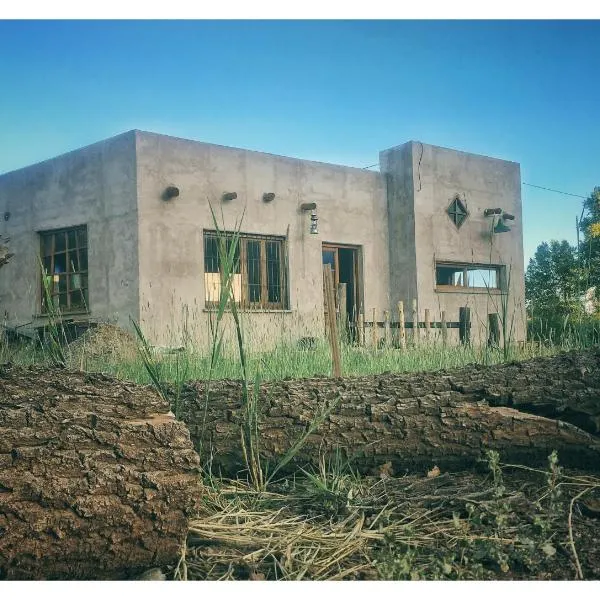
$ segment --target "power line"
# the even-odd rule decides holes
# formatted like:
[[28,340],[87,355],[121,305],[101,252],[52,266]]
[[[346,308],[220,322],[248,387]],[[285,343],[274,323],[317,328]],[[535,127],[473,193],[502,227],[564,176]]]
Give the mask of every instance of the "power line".
[[[585,199],[589,197],[581,195],[565,192],[546,187],[528,183],[522,181],[522,185],[524,185],[551,192],[569,196]],[[363,170],[375,167],[380,166],[379,163],[371,165],[362,168]]]
[[536,188],[564,195],[587,199],[587,196],[584,196],[576,194],[561,191],[545,187],[527,183],[523,181],[522,185],[526,185],[527,186]]

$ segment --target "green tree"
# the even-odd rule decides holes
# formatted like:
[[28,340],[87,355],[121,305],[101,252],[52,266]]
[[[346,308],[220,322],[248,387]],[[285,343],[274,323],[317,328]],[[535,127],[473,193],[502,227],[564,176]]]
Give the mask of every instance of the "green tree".
[[581,265],[584,272],[584,289],[594,286],[600,286],[600,187],[595,187],[593,191],[583,204],[582,216],[579,222],[579,227],[583,237],[579,247]]
[[553,240],[549,243],[545,242],[539,245],[534,256],[530,261],[525,275],[526,295],[526,300],[529,316],[538,323],[560,331],[566,319],[580,316],[582,309],[580,298],[583,285],[582,269],[578,259],[576,248],[570,245],[566,240],[560,241]]

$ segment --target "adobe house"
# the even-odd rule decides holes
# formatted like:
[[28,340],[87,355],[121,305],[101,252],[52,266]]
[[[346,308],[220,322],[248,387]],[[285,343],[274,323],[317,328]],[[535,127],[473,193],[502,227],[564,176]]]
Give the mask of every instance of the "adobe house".
[[98,321],[110,320],[128,328],[130,317],[140,321],[152,344],[177,346],[188,338],[208,345],[209,327],[220,285],[219,262],[211,205],[223,230],[234,231],[242,218],[233,289],[242,310],[248,342],[262,348],[281,340],[293,341],[324,334],[323,263],[331,264],[336,284],[346,283],[346,310],[352,324],[362,312],[366,321],[382,320],[385,309],[398,321],[397,301],[403,301],[408,322],[416,299],[421,322],[427,308],[433,321],[458,321],[460,307],[470,308],[473,342],[486,341],[488,314],[501,312],[502,299],[508,299],[507,311],[514,341],[525,338],[520,167],[515,163],[412,142],[380,152],[380,172],[291,158],[204,143],[134,130],[58,157],[0,176],[1,235],[9,237],[13,257],[0,276],[0,302],[7,325],[25,332],[45,322],[47,314],[41,264],[48,290],[65,319]]

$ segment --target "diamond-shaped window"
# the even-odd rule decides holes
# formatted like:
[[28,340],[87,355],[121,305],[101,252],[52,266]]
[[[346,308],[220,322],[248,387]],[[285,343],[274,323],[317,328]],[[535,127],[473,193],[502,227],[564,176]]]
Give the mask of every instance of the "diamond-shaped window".
[[447,210],[447,212],[451,220],[456,226],[458,229],[464,223],[467,218],[469,213],[464,205],[458,196],[455,197],[450,204]]

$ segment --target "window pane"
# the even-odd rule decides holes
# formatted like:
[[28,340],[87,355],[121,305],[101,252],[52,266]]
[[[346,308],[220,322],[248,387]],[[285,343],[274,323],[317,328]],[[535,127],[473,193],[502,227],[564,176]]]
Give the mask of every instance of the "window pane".
[[44,256],[51,256],[52,252],[53,237],[55,237],[51,234],[49,235],[43,235],[42,239],[43,241],[43,252]]
[[482,268],[465,265],[458,265],[454,266],[448,265],[436,265],[436,285],[475,288],[499,289],[499,267]]
[[70,309],[86,309],[86,303],[84,298],[84,294],[82,290],[77,290],[70,293]]
[[217,238],[212,236],[205,235],[204,242],[204,265],[205,273],[218,273],[219,271],[218,255]]
[[52,257],[48,256],[43,258],[43,263],[44,273],[46,274],[50,274],[52,267]]
[[54,308],[55,309],[59,309],[63,310],[68,308],[67,301],[67,295],[65,292],[64,294],[60,294],[55,296],[53,296],[52,300]]
[[67,275],[63,274],[64,275],[54,275],[55,289],[56,290],[57,289],[59,293],[65,293],[68,291],[67,288]]
[[[232,272],[238,274],[240,273],[240,239],[238,238],[236,242],[234,253],[232,259]],[[228,261],[230,260],[232,248],[234,241],[229,236],[226,240],[226,246],[227,256],[224,258]]]
[[280,253],[281,243],[278,241],[269,241],[266,243],[267,265],[267,275],[268,297],[268,302],[273,303],[281,303],[281,266]]
[[88,269],[88,255],[87,250],[88,249],[84,248],[79,250],[80,270],[83,271],[87,271]]
[[54,233],[55,241],[55,252],[64,252],[66,249],[66,236],[65,232]]
[[[76,250],[72,250],[68,252],[67,256],[68,264],[67,262],[68,272],[79,272],[80,270],[79,252]],[[85,250],[81,251],[85,253]]]
[[54,274],[61,273],[65,273],[67,270],[67,257],[65,252],[55,255],[54,260]]
[[76,230],[69,230],[67,233],[67,241],[68,247],[69,249],[73,249],[77,246],[76,235]]
[[261,299],[261,278],[260,274],[261,256],[261,245],[259,241],[253,240],[248,240],[246,249],[247,257],[248,291],[248,300],[252,303],[260,303]]
[[497,269],[475,269],[469,271],[468,275],[469,281],[469,287],[498,288],[497,279]]
[[85,227],[77,230],[77,242],[79,247],[83,248],[87,247],[87,228]]

